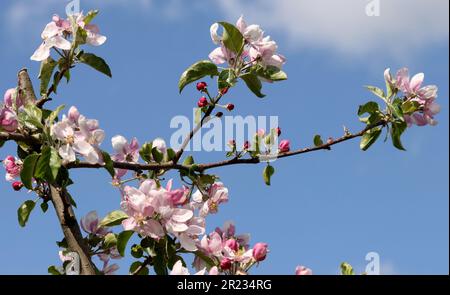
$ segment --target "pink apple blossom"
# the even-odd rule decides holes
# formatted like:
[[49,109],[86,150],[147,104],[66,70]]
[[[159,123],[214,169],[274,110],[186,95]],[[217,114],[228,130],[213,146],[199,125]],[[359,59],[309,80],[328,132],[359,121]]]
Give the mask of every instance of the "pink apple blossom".
[[[139,144],[136,138],[133,138],[130,143],[121,135],[117,135],[112,138],[112,144],[113,148],[116,153],[111,157],[115,161],[122,162],[137,163],[139,158]],[[120,179],[122,177],[127,173],[127,169],[116,169],[116,177]]]
[[254,245],[252,254],[254,259],[259,262],[265,259],[268,252],[268,245],[265,243],[258,243]]
[[290,141],[288,140],[282,140],[279,144],[279,151],[280,153],[289,152],[290,150]]
[[99,226],[100,221],[99,219],[96,211],[90,211],[87,215],[82,218],[81,219],[80,224],[82,229],[87,233],[88,233],[102,237],[106,235],[106,234],[110,232],[111,231],[107,228]]
[[218,212],[218,206],[222,203],[228,202],[228,189],[220,182],[216,182],[210,186],[207,192],[208,193],[206,202],[203,199],[204,197],[200,191],[196,191],[192,196],[194,202],[194,206],[200,207],[200,216],[205,217],[209,214],[213,214]]
[[304,266],[297,266],[295,270],[295,275],[312,275],[312,270],[308,268],[307,268]]
[[7,132],[12,132],[16,131],[19,125],[18,122],[15,112],[10,109],[6,107],[4,107],[0,109],[0,130],[3,130]]
[[5,168],[6,172],[6,177],[5,175],[6,180],[12,182],[20,176],[20,173],[22,168],[22,164],[23,164],[21,160],[16,158],[15,157],[10,155],[11,156],[7,156],[3,161],[3,164]]

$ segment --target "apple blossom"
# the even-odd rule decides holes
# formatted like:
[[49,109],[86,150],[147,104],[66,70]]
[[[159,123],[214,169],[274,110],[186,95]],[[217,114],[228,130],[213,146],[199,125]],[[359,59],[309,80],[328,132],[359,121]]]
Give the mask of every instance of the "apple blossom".
[[[62,120],[52,125],[50,131],[51,135],[54,139],[59,141],[59,147],[58,151],[64,163],[74,162],[76,159],[76,154],[83,156],[88,162],[93,164],[102,162],[103,161],[98,148],[104,138],[104,131],[98,128],[98,121],[85,118],[83,115],[76,116],[77,112],[78,112],[74,106],[69,112],[69,117],[63,116]],[[73,121],[74,117],[78,120]]]
[[3,165],[6,171],[5,179],[8,181],[12,182],[19,177],[22,169],[23,164],[21,160],[14,157],[14,156],[8,155],[3,161]]
[[16,114],[10,109],[6,107],[4,107],[0,109],[0,130],[2,129],[8,132],[12,132],[16,131],[19,125],[18,122]]
[[[200,207],[200,216],[203,217],[207,216],[208,214],[212,214],[217,213],[219,205],[228,201],[228,189],[220,182],[216,182],[210,186],[207,192],[207,196],[204,197],[200,191],[195,192],[192,197],[196,207]],[[205,197],[208,199],[205,202],[203,199]]]
[[268,245],[265,243],[258,243],[254,245],[252,254],[254,259],[259,262],[265,259],[268,251]]
[[152,143],[152,147],[156,147],[160,153],[165,154],[167,151],[167,146],[165,140],[161,138],[155,138]]
[[307,268],[304,266],[297,266],[295,270],[295,275],[312,275],[312,270],[308,268]]
[[[173,266],[171,272],[168,274],[173,275],[190,275],[189,271],[185,266],[184,268],[183,264],[181,260],[178,260]],[[195,275],[205,275],[206,273],[206,268],[203,268],[203,269],[194,274]],[[217,273],[214,273],[211,275],[215,274]],[[217,270],[213,271],[216,272]]]
[[92,235],[104,236],[111,231],[107,228],[100,226],[99,227],[100,221],[96,211],[90,211],[87,215],[82,218],[81,217],[80,224],[81,228],[87,233],[94,234]]
[[[137,163],[139,158],[139,144],[136,138],[133,138],[130,143],[121,135],[117,135],[111,139],[113,148],[116,153],[111,157],[115,161],[122,162]],[[127,169],[116,169],[116,173],[115,177],[119,179],[127,173]]]
[[280,153],[289,152],[290,148],[290,141],[288,140],[282,140],[279,144],[279,151]]

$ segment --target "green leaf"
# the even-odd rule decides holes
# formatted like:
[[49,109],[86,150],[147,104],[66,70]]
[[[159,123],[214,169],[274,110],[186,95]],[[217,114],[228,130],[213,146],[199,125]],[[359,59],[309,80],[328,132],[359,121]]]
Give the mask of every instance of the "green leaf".
[[104,167],[108,172],[111,176],[112,177],[114,178],[115,174],[115,170],[113,164],[113,162],[108,152],[102,151],[103,160],[105,164]]
[[113,226],[120,225],[122,221],[128,218],[128,215],[124,212],[120,210],[110,212],[100,223],[99,226]]
[[46,120],[48,125],[54,124],[52,123],[57,119],[59,114],[65,107],[65,105],[60,105],[53,111],[50,114],[47,118]]
[[355,273],[352,266],[349,263],[343,262],[340,267],[341,269],[341,274],[344,275],[354,275]]
[[261,93],[262,85],[261,81],[259,79],[256,75],[256,74],[251,73],[247,73],[240,76],[244,81],[249,89],[258,97],[261,98],[265,97],[265,95]]
[[118,238],[116,234],[112,233],[109,233],[104,237],[103,242],[103,247],[104,249],[108,249],[117,245],[118,241]]
[[183,165],[188,166],[194,164],[194,160],[192,156],[190,155],[191,156],[186,157],[184,161],[183,160]]
[[156,162],[161,163],[164,157],[164,155],[159,151],[157,147],[153,147],[155,148],[152,148],[152,154],[153,158]]
[[275,169],[270,165],[268,165],[264,168],[263,173],[263,178],[266,185],[270,186],[271,182],[271,178],[274,173],[275,173]]
[[61,159],[57,151],[52,147],[45,146],[42,150],[41,155],[36,165],[36,168],[34,173],[34,177],[38,179],[46,180],[52,183],[57,177],[58,173],[61,166]]
[[42,122],[41,124],[42,118],[42,110],[33,104],[28,104],[23,110],[25,111],[20,113],[19,114],[19,121],[20,121],[28,127],[31,128],[38,128],[42,129],[43,127]]
[[182,73],[178,85],[179,89],[179,93],[181,93],[185,86],[206,76],[216,76],[219,74],[217,66],[212,62],[207,60],[203,60],[196,63],[192,65]]
[[361,116],[366,113],[371,114],[375,113],[375,112],[379,111],[379,107],[378,103],[371,101],[363,105],[360,105],[358,111],[358,116]]
[[151,162],[152,158],[152,142],[147,142],[143,144],[139,152],[140,155],[143,160],[148,163]]
[[391,128],[390,133],[391,131],[391,137],[394,147],[398,148],[397,149],[405,151],[406,150],[403,146],[401,140],[401,136],[406,129],[407,128],[407,124],[404,122],[394,122],[391,124]]
[[171,148],[168,148],[167,151],[168,160],[170,161],[174,159],[176,155],[175,151]]
[[153,258],[153,261],[154,265],[153,265],[155,273],[158,275],[167,275],[168,273],[166,262],[164,258],[164,257],[163,253],[159,252],[158,255]]
[[[129,270],[130,274],[135,272],[142,264],[142,262],[138,261],[136,261],[132,263]],[[149,271],[147,267],[143,267],[138,274],[139,275],[148,275]]]
[[244,42],[245,42],[244,38],[241,32],[233,25],[229,23],[225,22],[219,22],[219,24],[223,26],[224,30],[222,37],[222,40],[226,48],[232,51],[237,54],[240,54],[244,46]]
[[26,188],[31,190],[33,189],[32,185],[32,181],[36,165],[37,162],[40,156],[41,155],[35,154],[31,154],[25,158],[20,175],[22,183],[23,183]]
[[285,80],[287,79],[287,75],[285,72],[278,68],[274,66],[269,66],[263,67],[259,65],[255,67],[255,72],[258,76],[271,81],[280,81]]
[[40,94],[42,95],[46,95],[48,86],[54,70],[57,65],[57,63],[50,55],[46,60],[42,61],[38,78],[40,79]]
[[404,121],[404,115],[402,107],[403,101],[403,100],[399,98],[395,98],[392,104],[388,104],[389,109],[391,110],[397,120]]
[[79,58],[81,62],[85,64],[90,66],[100,72],[112,78],[112,74],[110,68],[104,59],[101,58],[93,54],[89,53],[83,53]]
[[99,11],[97,10],[92,10],[88,12],[84,18],[83,21],[86,25],[88,24],[98,15]]
[[315,146],[320,146],[324,144],[322,138],[321,140],[321,136],[319,135],[315,135],[313,141]]
[[48,268],[48,273],[52,275],[62,275],[62,273],[60,273],[60,272],[57,268],[57,267],[53,265],[49,267]]
[[360,142],[360,149],[364,151],[366,151],[372,144],[376,142],[376,141],[380,135],[382,130],[380,127],[379,127],[368,130],[363,136]]
[[403,114],[407,114],[409,115],[415,112],[419,109],[420,105],[417,101],[405,101],[401,106],[401,107]]
[[234,86],[236,82],[236,76],[233,69],[226,69],[222,71],[221,71],[218,78],[218,89],[223,89],[225,88]]
[[34,208],[36,203],[35,202],[31,200],[27,200],[19,207],[18,212],[18,221],[20,226],[23,227],[25,226],[29,218],[30,214]]
[[134,231],[124,231],[120,233],[117,238],[117,249],[120,255],[123,257],[125,252],[126,246],[130,238],[131,238],[134,233]]
[[43,202],[42,204],[41,202],[40,208],[41,206],[41,210],[45,213],[48,209],[48,204],[47,202]]
[[383,90],[377,87],[373,86],[365,86],[367,89],[375,95],[382,99],[383,101],[387,102],[387,100],[385,94]]

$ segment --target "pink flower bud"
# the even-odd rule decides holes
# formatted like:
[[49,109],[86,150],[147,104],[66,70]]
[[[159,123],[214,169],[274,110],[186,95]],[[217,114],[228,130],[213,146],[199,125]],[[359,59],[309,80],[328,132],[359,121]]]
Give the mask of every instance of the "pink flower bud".
[[208,105],[208,101],[206,97],[205,98],[204,96],[200,98],[198,102],[198,107],[201,108],[206,107]]
[[228,104],[227,103],[226,107],[228,111],[232,111],[234,108],[235,107],[234,104],[230,104],[232,103]]
[[247,141],[245,141],[243,148],[244,150],[248,150],[250,147],[250,143]]
[[13,182],[12,185],[13,189],[16,191],[20,191],[23,186],[23,183],[19,181],[15,181],[17,182]]
[[72,106],[69,110],[68,112],[68,116],[69,120],[73,122],[77,122],[79,118],[80,114],[76,107]]
[[289,152],[290,148],[290,141],[288,140],[282,140],[279,145],[279,149],[280,153]]
[[[13,106],[13,97],[15,94],[16,90],[15,88],[11,88],[6,91],[4,95],[4,103],[8,108],[12,108]],[[16,103],[18,108],[19,107],[22,105],[20,105],[21,101],[19,99]]]
[[228,143],[231,147],[234,147],[236,145],[236,141],[233,139],[231,140],[229,140]]
[[258,243],[254,245],[252,254],[254,259],[255,259],[257,262],[262,261],[265,259],[268,252],[268,244],[264,243]]
[[7,132],[12,132],[16,131],[18,127],[18,123],[17,118],[15,113],[6,107],[0,110],[0,127]]
[[4,166],[6,171],[6,175],[5,177],[7,181],[14,181],[15,178],[19,177],[22,167],[22,162],[14,157],[12,156],[8,156],[4,159],[3,164]]
[[228,92],[229,88],[230,87],[226,87],[219,90],[219,91],[221,95],[224,95]]
[[198,82],[196,86],[197,90],[200,91],[205,91],[207,87],[207,83],[202,81],[203,82]]
[[233,239],[229,239],[225,242],[225,246],[229,247],[232,250],[236,252],[237,250],[238,252],[239,246],[238,242],[235,239],[231,238]]
[[295,271],[295,275],[312,275],[312,270],[303,266],[297,266]]
[[226,270],[230,269],[232,264],[232,260],[229,258],[226,257],[222,259],[220,263],[220,267],[222,270]]
[[277,127],[276,130],[278,136],[282,135],[281,134],[281,128],[279,127]]

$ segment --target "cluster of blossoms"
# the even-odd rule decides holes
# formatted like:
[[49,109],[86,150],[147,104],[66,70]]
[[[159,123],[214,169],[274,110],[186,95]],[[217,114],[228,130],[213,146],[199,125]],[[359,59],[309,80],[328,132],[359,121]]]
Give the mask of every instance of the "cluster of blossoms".
[[156,240],[163,238],[167,233],[179,239],[182,248],[188,251],[195,251],[198,249],[199,237],[205,233],[205,219],[206,215],[217,212],[218,204],[228,201],[228,190],[220,183],[213,183],[205,195],[190,198],[190,189],[184,186],[178,189],[172,189],[172,180],[169,180],[165,188],[161,187],[155,180],[143,180],[138,189],[127,185],[123,189],[123,199],[121,205],[122,209],[130,216],[121,223],[125,230],[132,230],[137,232],[144,237],[150,237]]
[[[250,235],[246,234],[236,235],[234,223],[230,222],[226,222],[223,228],[217,228],[211,233],[202,238],[199,245],[199,250],[212,260],[214,264],[218,266],[218,273],[235,274],[246,274],[249,268],[253,266],[256,263],[264,260],[268,252],[268,245],[264,243],[257,243],[251,249],[249,246]],[[193,266],[198,272],[207,267],[205,261],[197,256],[194,261]]]
[[90,45],[96,46],[100,46],[106,41],[106,37],[100,34],[97,26],[89,23],[92,16],[85,16],[81,13],[70,15],[67,19],[61,19],[58,15],[54,15],[51,22],[46,25],[41,35],[43,42],[34,53],[31,57],[31,60],[40,61],[47,59],[50,55],[50,50],[53,48],[64,50],[70,50],[72,47],[71,37],[73,39],[78,32],[82,32],[79,34],[85,34],[85,42]]
[[[259,64],[265,67],[268,66],[273,66],[280,69],[286,60],[285,57],[277,53],[278,46],[275,41],[271,40],[270,36],[264,36],[264,32],[259,25],[251,24],[253,25],[247,25],[242,16],[236,21],[236,26],[243,36],[245,40],[245,46],[240,57],[243,60],[247,60],[250,65]],[[220,45],[209,54],[209,58],[216,64],[222,64],[226,62],[231,65],[235,65],[237,62],[236,58],[237,58],[236,54],[225,47],[221,38],[218,34],[219,23],[214,23],[210,28],[211,39],[216,44]]]
[[5,177],[6,181],[12,182],[12,186],[14,190],[18,191],[23,187],[23,183],[21,181],[17,181],[17,180],[20,176],[21,170],[22,170],[23,162],[19,159],[13,156],[9,155],[3,160],[3,164],[6,172]]
[[8,132],[15,132],[19,128],[18,115],[23,109],[27,105],[31,103],[34,105],[35,101],[28,98],[26,100],[20,96],[16,88],[11,88],[6,91],[4,95],[3,104],[0,105],[0,131],[2,130]]
[[72,106],[69,110],[67,116],[63,115],[62,120],[51,126],[50,134],[53,138],[58,141],[59,145],[58,151],[64,163],[75,162],[77,154],[84,157],[87,162],[94,164],[103,162],[103,160],[99,147],[105,136],[104,132],[101,128],[100,130],[98,121],[94,119],[88,119],[79,113],[76,107]]
[[411,114],[405,114],[404,117],[409,127],[413,124],[419,126],[432,125],[436,125],[437,121],[433,117],[440,112],[440,107],[436,102],[438,87],[434,85],[421,86],[424,80],[424,73],[419,73],[410,78],[408,68],[403,68],[398,71],[395,79],[391,74],[389,68],[385,70],[384,76],[388,84],[395,92],[400,91],[404,94],[404,102],[409,101],[418,103],[419,107],[417,111]]

